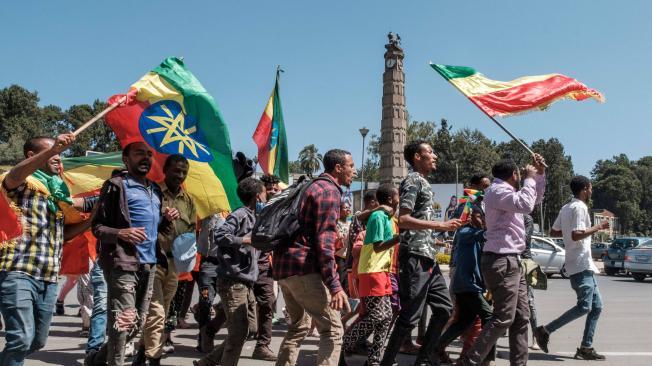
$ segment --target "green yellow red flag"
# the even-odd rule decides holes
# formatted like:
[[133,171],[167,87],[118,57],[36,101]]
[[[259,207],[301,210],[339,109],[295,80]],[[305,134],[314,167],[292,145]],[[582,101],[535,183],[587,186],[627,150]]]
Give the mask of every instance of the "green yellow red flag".
[[[106,121],[116,134],[122,147],[134,142],[145,142],[154,150],[154,161],[149,176],[154,182],[163,180],[162,165],[169,154],[181,154],[190,161],[190,170],[184,187],[194,199],[200,219],[216,212],[231,211],[241,205],[236,193],[237,183],[232,162],[232,153],[228,129],[216,103],[193,74],[187,69],[182,60],[175,58],[167,58],[157,67],[132,85],[126,102],[106,115]],[[124,95],[117,95],[110,98],[108,103],[112,104]]]
[[601,93],[588,87],[577,80],[561,74],[551,74],[532,76],[526,76],[510,81],[497,81],[488,78],[471,67],[434,64],[429,65],[454,86],[490,117],[499,116],[503,117],[510,116],[534,110],[544,110],[553,103],[562,99],[570,99],[579,101],[591,98],[603,102],[604,98]]

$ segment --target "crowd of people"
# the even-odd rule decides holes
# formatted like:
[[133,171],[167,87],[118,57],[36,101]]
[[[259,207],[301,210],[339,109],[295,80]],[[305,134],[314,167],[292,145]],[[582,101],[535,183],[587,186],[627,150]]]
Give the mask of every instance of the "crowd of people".
[[[583,339],[574,357],[589,360],[605,359],[591,347],[602,304],[594,274],[597,270],[590,256],[591,236],[608,224],[591,225],[586,205],[591,197],[591,182],[583,176],[574,177],[570,184],[574,198],[563,207],[551,230],[566,243],[566,266],[578,304],[549,324],[538,327],[532,290],[529,245],[533,224],[529,215],[545,193],[545,160],[536,153],[531,165],[519,168],[510,158],[495,162],[490,175],[479,174],[469,179],[469,188],[482,193],[470,205],[460,204],[446,221],[434,221],[433,192],[427,178],[436,172],[438,157],[426,140],[409,141],[403,152],[411,171],[398,187],[388,183],[364,194],[364,208],[352,215],[350,203],[343,201],[343,190],[350,185],[357,172],[350,152],[333,148],[323,156],[324,171],[303,190],[297,216],[300,229],[293,239],[263,251],[252,245],[252,232],[260,211],[284,189],[275,175],[241,177],[236,192],[243,206],[198,221],[194,201],[183,188],[190,164],[183,155],[170,155],[163,166],[164,180],[156,183],[148,179],[154,155],[147,143],[133,142],[122,149],[124,169],[117,169],[102,187],[99,195],[73,199],[63,179],[60,154],[75,142],[72,133],[53,138],[35,137],[24,143],[25,158],[2,177],[2,192],[14,206],[24,228],[23,235],[0,246],[0,311],[4,320],[6,344],[0,355],[0,366],[23,365],[27,356],[45,346],[53,313],[63,313],[65,295],[78,283],[84,335],[88,337],[84,365],[123,365],[131,344],[134,349],[131,365],[158,365],[172,345],[174,327],[185,327],[195,285],[199,299],[193,310],[198,325],[197,350],[203,355],[192,363],[197,366],[238,365],[245,341],[257,340],[252,358],[288,365],[296,365],[303,339],[315,331],[319,337],[317,365],[344,365],[350,353],[365,353],[368,365],[396,365],[398,352],[416,354],[415,365],[437,365],[454,363],[445,349],[460,336],[465,343],[456,365],[495,365],[496,341],[508,332],[510,365],[526,365],[529,351],[528,325],[533,329],[533,345],[547,353],[551,335],[569,322],[587,315]],[[68,277],[59,297],[57,287],[64,243],[90,230],[98,242],[86,275]],[[270,348],[277,295],[284,298],[287,331],[277,352]],[[435,257],[439,250],[437,232],[454,234],[448,283]],[[88,213],[88,219],[73,223],[68,218],[69,207]],[[227,338],[215,345],[215,334],[225,326]],[[417,343],[412,342],[412,333],[419,327]]]

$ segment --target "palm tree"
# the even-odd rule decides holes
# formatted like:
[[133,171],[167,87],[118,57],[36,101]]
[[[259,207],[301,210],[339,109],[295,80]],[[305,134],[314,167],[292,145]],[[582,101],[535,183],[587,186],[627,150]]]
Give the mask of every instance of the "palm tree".
[[304,147],[300,152],[298,158],[301,169],[311,178],[314,172],[320,169],[321,163],[323,158],[313,143]]

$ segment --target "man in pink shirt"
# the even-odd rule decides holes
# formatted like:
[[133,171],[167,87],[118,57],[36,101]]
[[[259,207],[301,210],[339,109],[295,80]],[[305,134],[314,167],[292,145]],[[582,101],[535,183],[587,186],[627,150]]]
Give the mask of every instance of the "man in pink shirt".
[[482,273],[486,287],[492,294],[494,302],[494,310],[492,318],[483,328],[473,347],[458,361],[458,365],[480,365],[500,337],[509,329],[510,359],[510,366],[526,365],[528,357],[528,337],[527,333],[529,314],[526,279],[521,273],[519,254],[525,249],[525,231],[523,217],[531,212],[537,203],[541,202],[545,188],[545,161],[541,155],[537,154],[533,156],[533,165],[527,165],[524,170],[525,177],[523,185],[519,190],[520,175],[518,167],[512,159],[499,160],[492,168],[492,173],[495,179],[492,184],[484,193],[487,232],[481,261]]

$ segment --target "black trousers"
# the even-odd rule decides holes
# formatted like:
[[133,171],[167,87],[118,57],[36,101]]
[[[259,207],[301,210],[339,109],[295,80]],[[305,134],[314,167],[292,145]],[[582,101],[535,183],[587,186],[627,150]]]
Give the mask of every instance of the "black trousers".
[[274,294],[274,281],[271,274],[271,267],[260,270],[257,282],[253,285],[253,290],[257,305],[257,346],[269,346],[272,339],[272,324],[275,306],[276,298]]
[[[441,335],[437,349],[443,351],[451,342],[462,334],[475,323],[477,317],[480,317],[483,326],[490,320],[494,309],[489,304],[481,293],[473,292],[455,293],[456,300],[456,304],[459,310],[457,320],[449,326],[449,328]],[[495,345],[485,359],[486,360],[495,361]]]
[[434,358],[435,346],[438,342],[443,328],[446,324],[452,312],[452,305],[448,289],[445,280],[437,263],[432,259],[409,253],[405,248],[401,247],[399,251],[399,293],[401,304],[401,308],[382,361],[381,365],[391,365],[394,361],[402,343],[411,333],[418,324],[426,304],[430,307],[432,314],[426,332],[423,344],[416,360],[426,360]]

